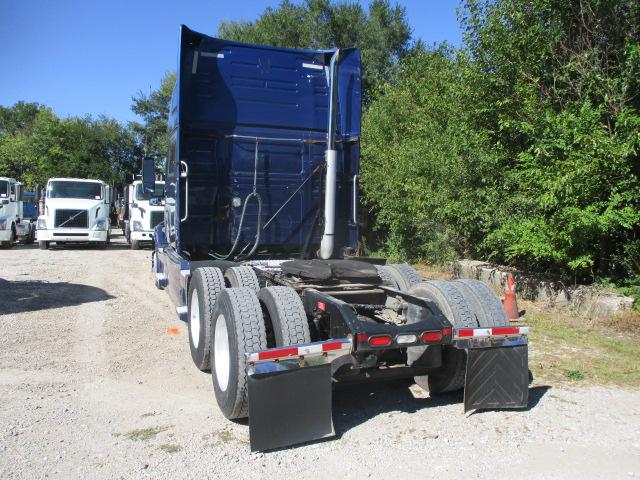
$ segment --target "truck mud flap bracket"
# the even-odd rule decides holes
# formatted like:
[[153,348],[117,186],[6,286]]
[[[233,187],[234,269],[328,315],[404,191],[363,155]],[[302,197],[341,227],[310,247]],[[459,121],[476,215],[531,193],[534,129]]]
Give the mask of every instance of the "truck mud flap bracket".
[[464,411],[484,409],[517,408],[525,408],[528,404],[528,348],[526,344],[517,346],[469,349],[467,355],[467,365],[464,392]]
[[524,408],[528,406],[529,381],[528,358],[528,327],[496,327],[487,329],[462,329],[454,331],[454,347],[467,350],[467,360],[464,393],[464,411],[487,409]]
[[335,435],[332,416],[332,361],[349,353],[352,345],[349,340],[330,341],[273,349],[247,354],[250,446],[252,451],[266,451],[302,443],[331,437]]

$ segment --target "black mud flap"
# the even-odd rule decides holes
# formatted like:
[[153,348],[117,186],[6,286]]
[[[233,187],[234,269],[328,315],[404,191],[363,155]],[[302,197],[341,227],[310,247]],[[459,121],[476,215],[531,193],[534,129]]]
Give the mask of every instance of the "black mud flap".
[[485,348],[469,348],[467,354],[467,364],[464,395],[464,411],[483,409],[523,408],[528,405],[528,346],[523,344],[518,346]]
[[250,445],[252,451],[264,451],[335,436],[332,418],[332,395],[331,364],[265,373],[255,373],[248,376]]

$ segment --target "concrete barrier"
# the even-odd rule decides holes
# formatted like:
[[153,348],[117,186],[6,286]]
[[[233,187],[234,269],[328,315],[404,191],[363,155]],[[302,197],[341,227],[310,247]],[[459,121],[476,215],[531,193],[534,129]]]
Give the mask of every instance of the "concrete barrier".
[[604,288],[598,285],[587,286],[581,285],[568,285],[560,281],[545,279],[506,267],[475,260],[461,260],[454,263],[453,270],[455,278],[477,279],[482,281],[491,287],[501,296],[504,292],[507,275],[513,273],[516,283],[516,291],[519,297],[528,300],[543,302],[556,306],[571,309],[584,316],[596,318],[604,318],[633,307],[634,299],[620,294],[610,289]]

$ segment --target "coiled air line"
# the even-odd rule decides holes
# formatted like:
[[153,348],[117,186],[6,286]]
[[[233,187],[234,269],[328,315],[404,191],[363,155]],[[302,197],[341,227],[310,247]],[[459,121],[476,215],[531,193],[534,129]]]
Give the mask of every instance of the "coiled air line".
[[208,252],[209,256],[217,260],[226,260],[233,256],[239,244],[247,208],[251,199],[255,197],[257,204],[258,212],[256,233],[252,249],[242,258],[253,256],[259,245],[262,230],[261,225],[261,220],[262,202],[260,194],[257,191],[257,175],[258,163],[259,139],[256,138],[254,157],[254,166],[253,191],[246,196],[243,203],[237,234],[234,242],[229,252],[225,255],[221,255],[214,252]]

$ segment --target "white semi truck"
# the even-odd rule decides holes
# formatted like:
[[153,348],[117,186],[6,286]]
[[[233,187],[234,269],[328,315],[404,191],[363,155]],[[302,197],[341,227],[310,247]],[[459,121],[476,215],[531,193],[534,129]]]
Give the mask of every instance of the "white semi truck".
[[30,243],[34,241],[35,235],[35,229],[30,218],[25,217],[23,197],[23,185],[15,179],[7,177],[0,177],[0,244],[2,247],[9,248],[18,240],[24,243]]
[[47,183],[44,211],[38,218],[37,225],[37,236],[40,249],[47,249],[52,241],[58,245],[69,243],[90,243],[106,248],[110,238],[110,197],[111,189],[106,183],[100,180],[68,178],[52,178]]
[[125,191],[124,234],[132,249],[139,249],[142,242],[153,242],[153,232],[156,226],[164,221],[164,181],[155,181],[154,191],[144,192],[141,180],[137,180],[127,186]]

